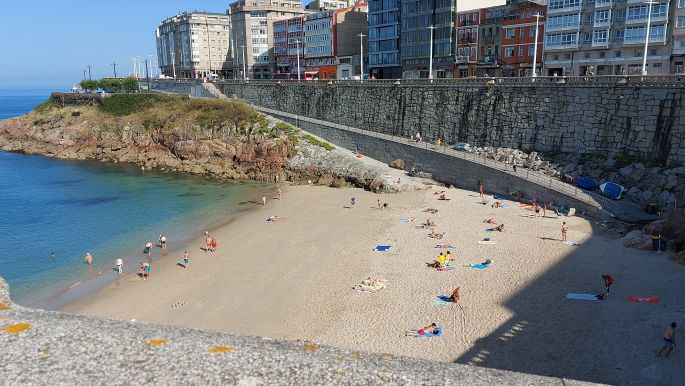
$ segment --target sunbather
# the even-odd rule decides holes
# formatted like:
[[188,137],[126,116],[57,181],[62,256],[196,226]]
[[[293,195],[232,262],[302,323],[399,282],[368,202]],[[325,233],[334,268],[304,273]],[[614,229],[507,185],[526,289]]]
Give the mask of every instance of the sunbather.
[[425,327],[418,329],[414,329],[407,331],[405,331],[405,336],[422,336],[427,334],[431,334],[435,333],[438,328],[435,322]]
[[441,239],[443,237],[444,233],[438,233],[433,230],[432,230],[428,237],[432,238]]
[[439,198],[437,199],[440,200],[448,200],[445,196],[445,194],[440,194]]
[[434,192],[434,195],[437,195],[445,193],[444,189],[443,191],[438,192]]
[[492,208],[501,208],[501,203],[498,201],[496,201],[492,206]]
[[432,208],[428,208],[422,211],[425,212],[429,213],[434,214],[438,212],[438,209]]
[[489,219],[485,219],[483,222],[487,224],[497,225],[497,222],[492,218],[487,218]]
[[496,227],[492,228],[489,228],[490,232],[491,231],[503,232],[504,226],[504,224],[501,224]]
[[455,303],[456,303],[460,300],[460,296],[459,293],[460,287],[457,287],[453,292],[450,297],[450,300]]

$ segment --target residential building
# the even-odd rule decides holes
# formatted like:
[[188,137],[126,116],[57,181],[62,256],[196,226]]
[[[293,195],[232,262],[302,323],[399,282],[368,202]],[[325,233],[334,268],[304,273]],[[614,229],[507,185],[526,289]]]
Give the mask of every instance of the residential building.
[[345,8],[350,7],[354,5],[356,1],[352,0],[314,0],[304,7],[305,9],[315,11],[329,10],[333,10]]
[[[368,28],[367,19],[367,3],[359,3],[354,6],[336,10],[326,10],[307,15],[304,24],[304,56],[306,60],[306,71],[314,71],[318,72],[319,79],[335,79],[354,75],[354,69],[355,63],[351,61],[355,55],[359,55],[363,45],[365,51],[367,46],[366,32]],[[341,63],[345,68],[338,72],[338,67]]]
[[400,61],[399,41],[400,31],[400,13],[399,0],[369,0],[368,3],[368,70],[370,75],[377,79],[398,79],[402,77],[402,67]]
[[[606,75],[641,74],[649,8],[642,0],[596,0],[592,1],[570,0],[550,0],[548,4],[547,19],[545,29],[545,43],[544,66],[547,75]],[[649,45],[647,53],[647,71],[649,75],[665,74],[669,72],[672,51],[670,43],[672,39],[669,33],[669,0],[662,0],[651,7],[651,24],[649,32]]]
[[[511,11],[506,19],[502,21],[501,36],[502,43],[499,54],[501,61],[501,76],[508,77],[523,77],[532,75],[533,57],[537,55],[535,61],[537,74],[541,74],[544,45],[544,31],[546,6],[531,2],[522,5],[517,9]],[[535,47],[537,44],[537,52]]]
[[671,21],[672,31],[671,45],[672,49],[671,60],[671,65],[670,72],[674,74],[681,74],[685,73],[685,0],[675,0],[672,5],[672,16]]
[[284,73],[297,74],[298,70],[298,57],[300,64],[299,72],[304,72],[304,23],[305,15],[289,19],[275,21],[273,30],[274,38],[274,53],[276,64],[276,73]]
[[158,63],[162,74],[169,77],[188,78],[202,78],[211,73],[223,77],[232,77],[232,50],[229,32],[229,18],[226,14],[202,12],[184,12],[162,21],[156,30],[156,39]]
[[464,78],[476,75],[475,70],[478,58],[478,29],[481,11],[477,9],[473,10],[457,12],[455,23],[456,23],[456,50],[456,66],[455,77],[460,78]]
[[430,55],[432,50],[433,77],[437,78],[454,77],[455,49],[455,30],[456,0],[400,0],[400,10],[400,59],[404,78],[429,78]]
[[[274,53],[274,40],[273,25],[275,21],[294,18],[305,13],[300,0],[240,0],[231,4],[227,12],[230,16],[233,44],[235,48],[234,63],[234,76],[240,78],[245,77],[253,79],[269,79],[276,71],[276,59]],[[243,74],[243,68],[246,69],[247,74]]]

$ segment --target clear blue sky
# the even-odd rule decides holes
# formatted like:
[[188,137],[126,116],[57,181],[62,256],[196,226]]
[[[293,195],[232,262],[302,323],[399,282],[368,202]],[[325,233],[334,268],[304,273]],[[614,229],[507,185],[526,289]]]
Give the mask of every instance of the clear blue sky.
[[32,0],[0,0],[0,56],[0,89],[43,89],[70,88],[73,83],[81,80],[85,67],[90,64],[93,79],[113,75],[111,63],[117,62],[117,75],[126,75],[132,71],[132,56],[151,56],[156,59],[155,27],[164,19],[181,11],[203,10],[224,13],[232,0]]

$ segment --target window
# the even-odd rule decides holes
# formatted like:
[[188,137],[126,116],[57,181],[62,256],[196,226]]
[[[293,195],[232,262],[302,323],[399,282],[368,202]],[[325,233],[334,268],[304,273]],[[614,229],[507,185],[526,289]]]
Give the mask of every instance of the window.
[[571,60],[571,54],[569,53],[565,54],[564,55],[564,59],[567,60]]
[[580,8],[581,2],[581,0],[550,0],[548,8],[550,11],[555,10],[559,10],[569,8]]
[[518,57],[523,57],[523,46],[519,46],[518,49]]
[[594,12],[594,25],[601,25],[608,24],[610,21],[610,15],[611,11],[609,10],[599,10]]
[[535,45],[529,45],[528,48],[528,56],[533,57],[534,55]]
[[678,16],[676,22],[676,28],[684,28],[685,26],[685,16]]
[[597,31],[593,31],[592,44],[594,46],[604,46],[608,45],[608,41],[609,31],[607,30],[595,30]]
[[519,30],[519,36],[520,38],[524,38],[525,36],[525,27],[520,27]]
[[515,36],[515,28],[509,28],[507,29],[506,30],[506,38],[509,39],[513,39]]
[[534,27],[530,27],[529,30],[529,37],[533,37],[534,38],[536,34],[536,28]]
[[679,0],[678,3],[678,8],[685,8],[685,0]]
[[620,50],[616,50],[614,53],[614,55],[616,58],[620,58],[621,56],[621,52]]
[[650,51],[650,56],[657,56],[657,50],[656,48],[652,48]]
[[655,68],[657,68],[662,67],[662,63],[654,63],[653,66]]
[[599,58],[604,58],[606,57],[606,53],[602,51],[602,52],[599,53]]
[[514,55],[514,48],[512,47],[505,47],[505,57],[513,57]]

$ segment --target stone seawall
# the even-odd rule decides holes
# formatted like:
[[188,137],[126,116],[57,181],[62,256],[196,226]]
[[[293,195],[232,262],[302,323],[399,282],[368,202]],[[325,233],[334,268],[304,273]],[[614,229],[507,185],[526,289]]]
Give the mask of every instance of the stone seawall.
[[562,80],[541,77],[536,83],[518,79],[471,79],[460,82],[398,82],[372,81],[360,83],[347,81],[328,82],[222,81],[216,85],[226,96],[244,99],[259,106],[332,122],[404,137],[420,133],[425,140],[443,139],[450,143],[461,141],[477,146],[500,146],[540,152],[601,153],[611,156],[622,155],[663,164],[685,163],[685,96],[682,78],[653,79],[649,82],[636,78],[581,78]]

